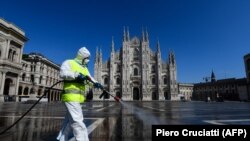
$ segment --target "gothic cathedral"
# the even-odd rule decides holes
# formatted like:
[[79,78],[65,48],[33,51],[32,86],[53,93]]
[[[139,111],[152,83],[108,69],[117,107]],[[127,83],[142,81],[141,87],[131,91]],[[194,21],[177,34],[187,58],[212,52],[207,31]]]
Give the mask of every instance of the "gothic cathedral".
[[[120,97],[126,101],[137,100],[141,100],[145,101],[150,100],[177,100],[178,98],[177,70],[176,62],[174,53],[171,50],[169,53],[167,62],[164,62],[161,57],[161,53],[159,40],[156,45],[157,50],[154,52],[150,49],[149,42],[148,31],[142,31],[142,35],[141,40],[137,37],[130,38],[129,31],[124,28],[123,35],[123,40],[121,49],[115,52],[115,46],[113,38],[112,41],[110,57],[107,61],[102,61],[102,51],[97,48],[96,52],[94,68],[94,77],[97,81],[102,83],[106,89],[114,96]],[[98,97],[101,91],[95,90],[94,99],[99,99]],[[106,96],[104,98],[112,100],[112,97]]]

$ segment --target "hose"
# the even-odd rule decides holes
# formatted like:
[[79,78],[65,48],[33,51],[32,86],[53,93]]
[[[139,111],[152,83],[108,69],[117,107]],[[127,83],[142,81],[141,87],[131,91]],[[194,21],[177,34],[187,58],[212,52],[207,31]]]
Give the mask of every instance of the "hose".
[[[14,126],[29,113],[40,101],[49,91],[51,89],[56,85],[62,82],[65,82],[65,80],[61,80],[55,83],[41,96],[28,110],[18,119],[11,125],[1,132],[0,131],[0,135],[4,134],[6,132]],[[101,94],[99,98],[101,98],[104,94],[108,94],[114,98],[117,102],[120,102],[121,100],[119,97],[111,95],[110,93],[103,88],[100,88],[103,90],[103,94]],[[89,77],[87,75],[87,80],[88,80],[94,84],[93,80]]]
[[0,135],[4,134],[6,132],[10,129],[15,125],[23,118],[37,105],[40,101],[49,91],[51,89],[56,85],[64,81],[62,80],[59,81],[55,83],[41,96],[28,110],[18,119],[11,125],[1,132],[0,131]]

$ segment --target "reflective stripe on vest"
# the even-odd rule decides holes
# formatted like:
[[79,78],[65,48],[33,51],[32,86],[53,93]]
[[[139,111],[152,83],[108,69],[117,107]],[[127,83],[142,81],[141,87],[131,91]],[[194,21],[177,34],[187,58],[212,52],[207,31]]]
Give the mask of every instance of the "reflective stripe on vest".
[[[84,84],[75,82],[66,82],[68,81],[64,82],[64,93],[62,95],[62,101],[65,102],[78,102],[83,103],[85,100],[85,98],[84,94],[85,92],[85,88]],[[89,75],[89,72],[87,68],[80,65],[74,60],[70,60],[69,62],[71,67],[71,71],[74,72],[82,73],[84,75]]]
[[63,94],[62,97],[63,101],[66,102],[78,102],[82,103],[86,100],[85,96],[81,95],[83,94],[78,94],[71,93],[67,94]]
[[69,94],[67,93],[78,94],[85,94],[85,92],[80,90],[68,89],[70,90],[65,89],[67,90],[63,90],[63,94]]

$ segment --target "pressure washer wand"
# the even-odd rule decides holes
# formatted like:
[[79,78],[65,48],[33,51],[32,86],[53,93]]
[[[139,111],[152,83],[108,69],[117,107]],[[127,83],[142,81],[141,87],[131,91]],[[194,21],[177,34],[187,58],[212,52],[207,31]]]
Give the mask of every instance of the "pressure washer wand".
[[[118,102],[122,101],[121,100],[118,96],[114,96],[108,92],[108,91],[103,88],[105,87],[100,88],[104,91],[103,92],[99,97],[100,99],[106,94],[110,95],[112,97]],[[89,76],[85,76],[87,77],[87,81],[88,80],[92,83],[94,84],[95,83]]]
[[99,97],[100,99],[106,94],[110,95],[112,97],[118,102],[122,101],[121,100],[118,96],[114,96],[104,89],[103,90],[102,88],[103,92]]

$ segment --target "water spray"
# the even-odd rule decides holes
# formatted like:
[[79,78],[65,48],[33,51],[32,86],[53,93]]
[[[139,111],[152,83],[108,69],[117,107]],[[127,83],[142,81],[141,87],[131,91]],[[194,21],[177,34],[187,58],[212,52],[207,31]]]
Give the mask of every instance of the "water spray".
[[[131,112],[133,112],[137,117],[145,122],[145,124],[151,125],[156,124],[160,124],[161,122],[159,118],[154,115],[150,114],[151,113],[146,113],[143,109],[134,105],[128,104],[124,102],[123,101],[122,99],[117,96],[115,96],[111,94],[108,91],[103,88],[105,87],[101,87],[101,88],[103,91],[103,93],[99,96],[100,100],[103,96],[107,96],[108,95],[114,98],[115,101],[120,103],[121,104]],[[88,80],[94,84],[95,83],[91,78],[87,76],[87,80]],[[134,112],[132,111],[130,110],[134,110]]]
[[117,96],[114,96],[108,92],[108,91],[103,88],[102,87],[103,92],[99,97],[100,99],[104,96],[110,95],[112,97],[117,101],[115,102],[119,102],[121,104],[131,112],[135,114],[138,118],[144,121],[144,123],[148,125],[158,124],[162,123],[160,121],[160,119],[153,115],[149,113],[147,113],[141,108],[134,105],[129,104],[122,101],[122,99]]

